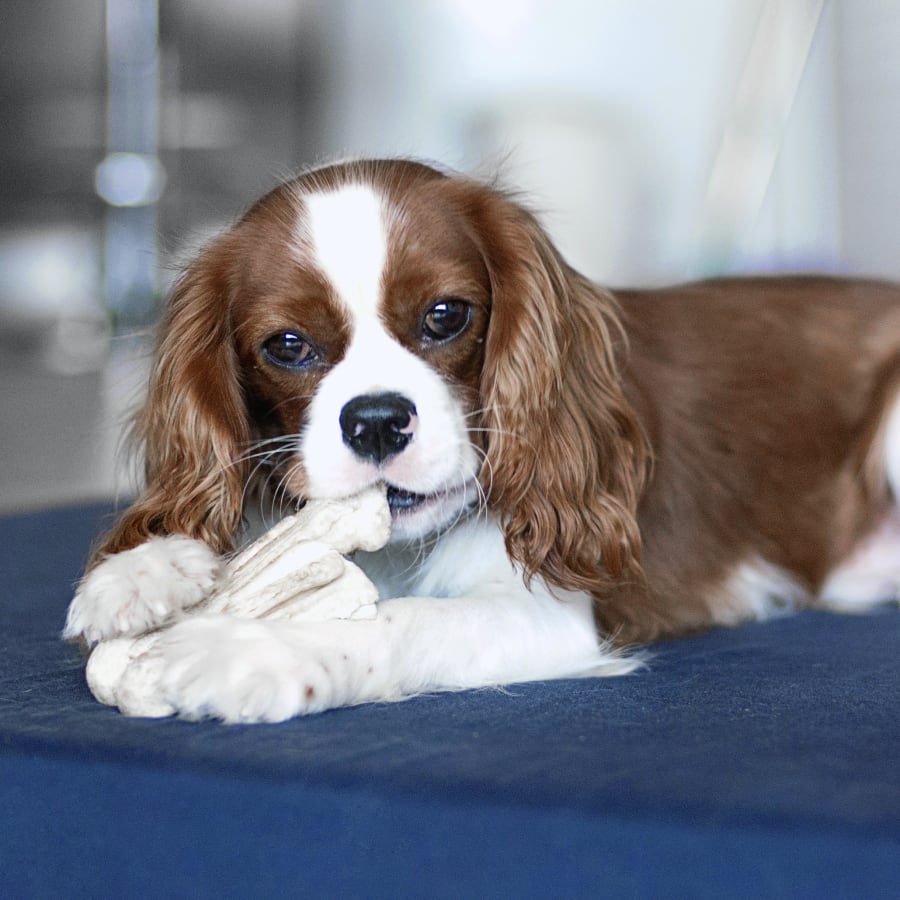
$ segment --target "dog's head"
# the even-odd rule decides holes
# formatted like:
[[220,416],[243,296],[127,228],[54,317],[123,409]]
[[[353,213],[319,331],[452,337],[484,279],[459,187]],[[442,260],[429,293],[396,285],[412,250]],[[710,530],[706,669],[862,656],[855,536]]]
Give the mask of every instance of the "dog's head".
[[344,163],[308,172],[273,189],[198,257],[179,280],[171,296],[140,431],[146,449],[147,487],[122,532],[182,532],[225,550],[239,522],[248,485],[257,483],[295,498],[317,498],[350,494],[378,480],[387,483],[396,540],[417,539],[440,532],[469,514],[492,514],[504,530],[509,554],[529,574],[539,573],[566,589],[597,590],[604,581],[638,569],[639,541],[634,516],[646,462],[645,441],[621,390],[616,357],[623,344],[613,301],[566,266],[532,215],[500,191],[411,161]]

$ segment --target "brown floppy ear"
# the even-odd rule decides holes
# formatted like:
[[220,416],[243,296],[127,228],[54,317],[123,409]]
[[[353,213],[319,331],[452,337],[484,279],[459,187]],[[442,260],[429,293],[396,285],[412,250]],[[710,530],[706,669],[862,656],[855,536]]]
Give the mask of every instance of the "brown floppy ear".
[[180,534],[203,540],[219,554],[231,548],[232,536],[240,522],[247,465],[241,461],[251,434],[248,415],[238,376],[236,356],[232,340],[228,277],[229,239],[227,234],[202,253],[181,276],[170,295],[153,366],[147,399],[135,422],[135,437],[144,454],[146,488],[93,554],[94,564],[103,555],[129,549],[153,535]]
[[502,195],[492,192],[487,229],[480,229],[492,285],[492,303],[481,392],[487,447],[483,476],[492,508],[500,515],[510,556],[524,567],[527,578],[537,574],[562,589],[586,591],[600,599],[622,580],[642,581],[636,508],[647,474],[649,451],[645,435],[621,389],[616,354],[626,348],[615,301],[568,267],[532,215]]

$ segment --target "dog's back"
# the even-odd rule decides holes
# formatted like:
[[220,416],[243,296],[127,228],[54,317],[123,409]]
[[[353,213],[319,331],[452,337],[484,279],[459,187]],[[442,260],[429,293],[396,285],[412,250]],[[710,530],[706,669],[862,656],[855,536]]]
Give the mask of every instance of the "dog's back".
[[[752,608],[778,602],[811,602],[858,545],[889,518],[891,472],[894,497],[900,484],[900,288],[882,283],[808,277],[717,280],[657,291],[619,293],[629,343],[626,374],[629,396],[647,430],[654,453],[654,472],[638,511],[652,605],[662,608],[672,630],[745,618]],[[897,546],[896,578],[900,578],[900,550]]]

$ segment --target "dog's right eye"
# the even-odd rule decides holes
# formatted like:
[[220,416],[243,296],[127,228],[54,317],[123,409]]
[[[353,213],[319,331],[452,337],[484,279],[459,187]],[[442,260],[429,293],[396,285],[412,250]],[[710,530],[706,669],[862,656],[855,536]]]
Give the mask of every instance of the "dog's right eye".
[[267,338],[262,347],[262,353],[267,360],[277,366],[290,369],[299,369],[308,366],[318,358],[318,354],[310,341],[303,336],[294,332],[286,332]]

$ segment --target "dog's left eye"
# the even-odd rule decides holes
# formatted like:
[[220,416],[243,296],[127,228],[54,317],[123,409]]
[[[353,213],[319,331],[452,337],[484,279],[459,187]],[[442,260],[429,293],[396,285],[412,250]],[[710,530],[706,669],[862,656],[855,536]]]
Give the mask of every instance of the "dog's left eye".
[[302,335],[292,332],[285,332],[273,336],[266,340],[262,347],[262,351],[267,360],[280,367],[294,369],[305,367],[317,359],[317,353],[312,344]]
[[469,324],[471,319],[471,306],[463,300],[448,298],[442,298],[433,304],[425,314],[422,320],[421,329],[423,336],[432,341],[447,341],[461,334]]

